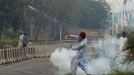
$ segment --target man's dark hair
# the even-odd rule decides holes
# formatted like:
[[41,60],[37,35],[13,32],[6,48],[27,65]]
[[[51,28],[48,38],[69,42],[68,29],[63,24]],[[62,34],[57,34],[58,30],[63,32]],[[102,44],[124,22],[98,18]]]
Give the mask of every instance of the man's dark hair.
[[86,33],[84,32],[80,32],[79,36],[83,38],[83,40],[86,36]]
[[126,32],[122,32],[122,36],[125,37],[126,37],[127,33]]

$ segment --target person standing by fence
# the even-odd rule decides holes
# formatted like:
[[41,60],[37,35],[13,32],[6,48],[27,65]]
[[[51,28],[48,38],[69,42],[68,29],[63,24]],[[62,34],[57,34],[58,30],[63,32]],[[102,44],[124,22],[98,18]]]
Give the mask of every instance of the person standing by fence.
[[124,47],[126,42],[127,42],[127,38],[126,35],[128,35],[124,32],[123,31],[122,35],[119,40],[119,50],[121,53]]
[[27,46],[26,41],[26,35],[25,37],[24,33],[21,33],[20,37],[19,38],[19,42],[18,47],[21,48],[26,47]]

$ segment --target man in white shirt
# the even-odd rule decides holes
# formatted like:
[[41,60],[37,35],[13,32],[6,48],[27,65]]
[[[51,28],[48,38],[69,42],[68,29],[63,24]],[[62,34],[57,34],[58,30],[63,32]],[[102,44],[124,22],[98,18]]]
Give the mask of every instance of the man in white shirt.
[[19,42],[18,47],[21,48],[22,48],[24,44],[24,40],[25,36],[22,32],[19,38]]
[[77,52],[77,53],[73,58],[71,62],[71,67],[72,75],[76,75],[77,68],[80,67],[86,74],[87,75],[91,75],[89,71],[89,66],[90,68],[89,63],[89,62],[87,54],[86,49],[88,42],[86,35],[86,33],[84,32],[80,32],[79,36],[75,35],[70,35],[70,37],[77,38],[79,42],[79,44],[74,46],[73,45],[71,49],[74,50],[78,51]]
[[125,44],[127,41],[126,33],[124,32],[123,31],[122,35],[119,40],[119,50],[121,53],[123,49],[125,45]]

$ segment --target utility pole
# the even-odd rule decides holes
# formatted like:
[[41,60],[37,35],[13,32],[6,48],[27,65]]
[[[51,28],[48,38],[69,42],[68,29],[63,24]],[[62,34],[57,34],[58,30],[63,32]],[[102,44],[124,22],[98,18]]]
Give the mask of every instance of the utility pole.
[[60,25],[60,41],[62,41],[62,27]]

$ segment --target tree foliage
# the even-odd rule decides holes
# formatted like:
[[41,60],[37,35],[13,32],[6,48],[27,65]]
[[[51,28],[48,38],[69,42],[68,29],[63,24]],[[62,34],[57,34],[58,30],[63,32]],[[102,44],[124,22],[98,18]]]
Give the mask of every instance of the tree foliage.
[[126,44],[126,48],[125,46],[124,50],[127,51],[127,55],[126,62],[130,62],[134,61],[134,32],[131,32],[128,36],[128,40]]
[[77,0],[77,2],[75,8],[74,15],[74,19],[78,20],[76,21],[75,21],[72,19],[71,21],[76,25],[81,26],[79,27],[90,28],[100,28],[102,24],[103,26],[107,23],[104,23],[104,21],[106,22],[107,17],[108,19],[108,10],[109,12],[108,8],[109,9],[107,4],[104,2],[100,1],[86,0]]
[[24,29],[22,28],[26,26],[24,26],[25,24],[25,0],[12,0],[14,1],[10,0],[0,0],[0,33],[1,31],[0,35],[4,34],[2,35],[7,36],[9,35],[5,35],[5,32],[4,31],[8,30],[8,27],[12,27],[10,28],[13,29],[13,31],[17,31],[19,29]]
[[[32,27],[35,28],[35,34],[38,35],[35,39],[39,38],[41,31],[46,33],[43,33],[43,35],[49,34],[47,35],[50,37],[55,37],[55,38],[59,36],[59,28],[61,27],[65,30],[66,27],[75,26],[81,27],[84,28],[97,28],[104,27],[104,25],[108,25],[107,19],[108,17],[109,6],[104,2],[100,1],[88,0],[33,0],[31,1],[29,0],[29,5],[33,6],[36,10],[37,8],[37,12],[31,10],[29,13],[32,17],[32,18],[30,16],[30,19],[34,19],[35,25]],[[34,13],[32,16],[31,13]],[[33,35],[32,37],[34,37]]]
[[[106,9],[109,9],[106,3],[101,1],[87,0],[0,0],[0,35],[7,35],[11,36],[8,33],[9,30],[13,32],[15,34],[14,32],[17,32],[22,30],[26,30],[26,33],[29,34],[30,38],[34,39],[32,40],[37,40],[41,38],[47,38],[58,39],[60,34],[59,33],[61,27],[63,30],[67,30],[66,27],[75,26],[86,28],[99,28],[103,26],[104,25],[108,24],[106,20],[107,20],[108,16],[108,10]],[[32,6],[36,11],[29,8],[28,6]],[[12,28],[7,28],[10,27]],[[8,32],[3,32],[6,31]],[[11,38],[13,37],[12,35]]]

